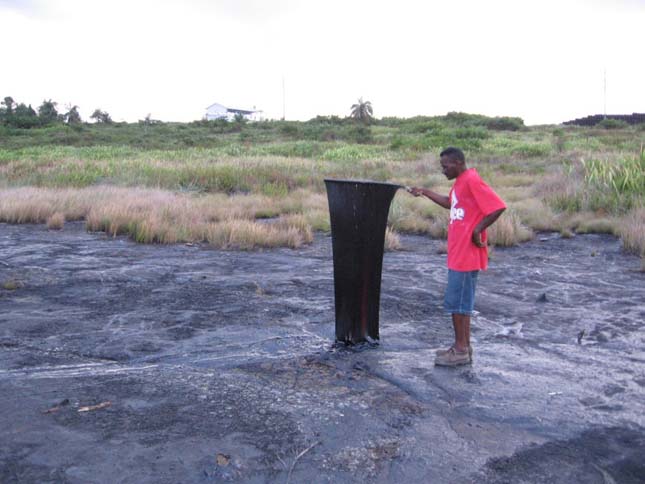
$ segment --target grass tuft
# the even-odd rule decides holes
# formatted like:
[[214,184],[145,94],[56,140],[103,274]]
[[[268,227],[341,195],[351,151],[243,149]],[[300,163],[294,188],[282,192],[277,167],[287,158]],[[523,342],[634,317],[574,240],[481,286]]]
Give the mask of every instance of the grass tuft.
[[24,287],[24,283],[16,279],[11,279],[4,281],[1,286],[4,289],[9,291],[13,291],[21,288]]
[[516,245],[521,242],[524,242],[532,239],[534,235],[533,231],[521,223],[520,217],[510,208],[491,226],[487,229],[489,245],[506,247]]
[[626,216],[622,218],[618,225],[617,232],[620,236],[623,242],[623,247],[628,251],[640,255],[645,261],[645,208],[639,208],[629,212]]
[[64,214],[60,212],[56,212],[47,218],[46,223],[47,228],[51,230],[60,230],[64,227],[65,219]]
[[385,236],[385,251],[393,251],[400,250],[402,246],[400,240],[400,238],[396,231],[387,226]]
[[445,210],[438,213],[433,219],[430,225],[428,233],[434,238],[446,239],[447,237],[449,218],[449,213]]
[[510,208],[517,214],[524,225],[534,231],[550,231],[559,230],[559,223],[557,217],[552,208],[541,200],[534,198],[528,198],[523,200],[510,204]]
[[287,223],[282,227],[245,220],[226,220],[209,226],[206,231],[206,241],[211,245],[217,248],[228,249],[251,250],[257,248],[266,248],[283,247],[298,248],[307,242],[306,238],[307,234],[303,234],[298,228]]

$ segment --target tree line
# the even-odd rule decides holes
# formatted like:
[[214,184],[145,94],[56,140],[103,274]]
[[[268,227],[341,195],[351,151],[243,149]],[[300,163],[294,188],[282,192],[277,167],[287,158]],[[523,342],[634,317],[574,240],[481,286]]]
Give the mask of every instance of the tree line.
[[[16,102],[11,96],[6,96],[0,103],[0,126],[25,129],[35,128],[57,124],[80,125],[83,121],[80,115],[78,105],[68,105],[62,113],[58,108],[58,103],[51,100],[43,100],[42,104],[35,109],[29,104]],[[373,109],[370,101],[364,101],[361,97],[356,104],[352,105],[350,117],[366,125],[370,124],[373,118]],[[89,118],[100,124],[109,124],[113,122],[109,113],[97,108]],[[153,122],[149,115],[142,122],[149,125]]]
[[[80,125],[83,121],[79,112],[79,107],[75,105],[68,105],[62,113],[58,109],[58,103],[51,100],[43,100],[42,104],[35,110],[30,104],[18,103],[10,96],[6,96],[0,103],[0,125],[16,128],[21,128],[26,129],[40,127],[60,123],[71,125]],[[90,118],[98,123],[109,124],[113,122],[108,112],[96,108]]]

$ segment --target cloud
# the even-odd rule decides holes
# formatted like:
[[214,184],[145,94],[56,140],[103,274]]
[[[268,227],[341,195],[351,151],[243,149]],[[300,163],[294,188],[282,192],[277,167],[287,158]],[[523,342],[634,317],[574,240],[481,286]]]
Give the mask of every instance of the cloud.
[[187,3],[204,10],[210,10],[228,17],[233,20],[241,23],[254,22],[265,22],[273,18],[278,17],[288,12],[292,12],[298,10],[305,2],[298,0],[273,0],[269,1],[265,0],[188,0]]
[[18,9],[24,8],[27,4],[32,4],[33,2],[29,0],[0,0],[0,7],[4,7]]
[[616,8],[623,7],[630,9],[645,9],[645,0],[593,0],[590,2],[600,6],[605,7],[609,9],[615,10]]
[[28,14],[34,13],[37,9],[38,0],[0,0],[0,9],[2,8],[9,9]]

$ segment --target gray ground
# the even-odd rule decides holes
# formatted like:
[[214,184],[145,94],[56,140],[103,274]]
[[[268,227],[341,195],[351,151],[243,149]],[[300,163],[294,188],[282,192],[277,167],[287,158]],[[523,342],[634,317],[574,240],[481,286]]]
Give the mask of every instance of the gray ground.
[[[79,224],[67,224],[63,232],[49,232],[42,226],[0,226],[0,330],[0,482],[71,482],[75,483],[320,482],[492,482],[645,483],[645,296],[645,274],[638,272],[638,259],[621,253],[618,240],[605,236],[579,236],[566,241],[553,234],[516,248],[495,251],[491,270],[481,276],[474,328],[475,365],[458,369],[434,368],[434,350],[450,342],[451,328],[441,310],[445,257],[436,252],[441,243],[422,237],[403,237],[405,251],[387,254],[384,259],[380,346],[351,348],[334,347],[333,285],[330,238],[319,235],[311,247],[249,253],[218,251],[196,246],[146,246],[83,231]],[[108,401],[102,409],[78,410]]]

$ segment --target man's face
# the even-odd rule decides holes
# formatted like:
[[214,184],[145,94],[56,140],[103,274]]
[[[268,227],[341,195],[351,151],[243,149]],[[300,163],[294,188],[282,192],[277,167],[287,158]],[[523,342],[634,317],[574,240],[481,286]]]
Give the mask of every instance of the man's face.
[[440,162],[442,169],[443,174],[450,180],[454,179],[458,176],[459,172],[458,168],[459,162],[453,159],[449,156],[443,156],[440,158]]

